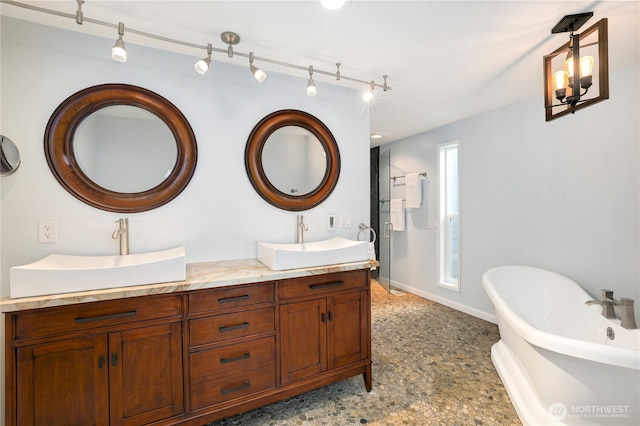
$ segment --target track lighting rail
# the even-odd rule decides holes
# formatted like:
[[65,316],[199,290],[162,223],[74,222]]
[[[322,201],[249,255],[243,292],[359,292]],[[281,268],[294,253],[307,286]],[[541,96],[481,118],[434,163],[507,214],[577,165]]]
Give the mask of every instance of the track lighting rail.
[[[83,0],[76,0],[78,4],[78,8],[75,14],[67,13],[11,0],[0,0],[1,3],[34,11],[72,19],[80,25],[86,22],[118,30],[118,23],[113,24],[105,21],[84,16],[82,9]],[[257,61],[304,71],[309,71],[309,66],[302,66],[282,61],[254,55],[249,53],[237,52],[228,48],[221,48],[211,47],[211,51],[225,54],[229,54],[229,57],[237,56],[245,58],[252,58]],[[336,78],[336,80],[346,80],[367,85],[372,89],[377,87],[387,91],[392,89],[386,82],[387,76],[383,76],[384,82],[380,84],[373,81],[368,81],[350,77],[343,75],[340,71],[340,63],[336,63],[336,72],[326,71],[313,67],[313,72]],[[210,45],[204,45],[192,43],[134,29],[130,27],[126,27],[126,32],[168,43],[203,50],[207,50]]]

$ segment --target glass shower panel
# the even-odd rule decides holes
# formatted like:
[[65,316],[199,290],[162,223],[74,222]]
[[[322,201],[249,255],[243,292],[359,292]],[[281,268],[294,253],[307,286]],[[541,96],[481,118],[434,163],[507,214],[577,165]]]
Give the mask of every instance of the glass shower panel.
[[380,250],[379,263],[380,261],[378,280],[388,293],[391,289],[391,238],[392,232],[390,229],[390,217],[391,175],[390,150],[380,153],[379,160],[379,195],[380,199],[379,222],[379,228],[380,232],[379,243]]

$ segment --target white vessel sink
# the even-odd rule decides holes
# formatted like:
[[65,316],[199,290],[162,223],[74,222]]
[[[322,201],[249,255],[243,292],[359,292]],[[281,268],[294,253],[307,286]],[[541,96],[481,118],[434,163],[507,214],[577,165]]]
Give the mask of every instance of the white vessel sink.
[[10,268],[10,294],[12,298],[103,289],[166,282],[186,280],[186,256],[184,246],[172,249],[154,252],[124,255],[102,256],[82,256],[53,254],[33,263]]
[[258,242],[258,256],[259,260],[273,270],[281,270],[320,266],[368,260],[368,243],[364,241],[356,241],[338,237],[321,241],[297,244],[279,244]]

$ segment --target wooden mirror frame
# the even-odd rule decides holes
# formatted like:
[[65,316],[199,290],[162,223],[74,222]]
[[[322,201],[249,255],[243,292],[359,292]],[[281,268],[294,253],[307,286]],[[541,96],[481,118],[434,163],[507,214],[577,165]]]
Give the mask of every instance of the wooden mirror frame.
[[[335,188],[339,177],[340,169],[340,156],[338,146],[330,130],[318,119],[312,115],[302,111],[289,109],[274,112],[265,117],[253,128],[248,139],[245,150],[245,166],[250,181],[254,188],[263,199],[274,206],[289,211],[299,211],[311,209],[326,200]],[[314,135],[320,142],[326,154],[327,166],[321,182],[314,190],[306,194],[296,196],[285,193],[276,188],[268,179],[263,168],[262,157],[263,149],[266,142],[273,132],[285,126],[297,126],[305,129]]]
[[[46,160],[54,176],[67,191],[82,202],[102,210],[121,213],[132,213],[148,211],[164,205],[179,195],[186,187],[194,174],[197,160],[197,147],[194,133],[189,123],[181,111],[165,98],[144,88],[123,84],[102,84],[84,89],[74,94],[61,103],[52,115],[45,130],[44,145]],[[158,185],[142,192],[128,193],[117,192],[102,187],[94,182],[83,172],[74,154],[74,136],[80,123],[91,114],[100,109],[115,105],[128,105],[144,109],[154,114],[166,124],[174,136],[177,146],[177,158],[171,173]]]

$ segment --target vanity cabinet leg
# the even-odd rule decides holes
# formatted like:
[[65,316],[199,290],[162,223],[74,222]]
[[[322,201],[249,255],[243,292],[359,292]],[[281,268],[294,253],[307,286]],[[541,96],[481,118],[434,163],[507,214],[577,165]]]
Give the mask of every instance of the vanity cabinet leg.
[[365,383],[365,387],[368,393],[372,390],[372,368],[371,364],[370,364],[366,366],[366,370],[363,374],[363,378]]

